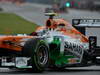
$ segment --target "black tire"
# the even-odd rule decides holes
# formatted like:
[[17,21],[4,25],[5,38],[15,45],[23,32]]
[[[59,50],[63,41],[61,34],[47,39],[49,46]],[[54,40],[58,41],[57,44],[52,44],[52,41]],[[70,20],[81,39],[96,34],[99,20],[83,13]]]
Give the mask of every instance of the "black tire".
[[88,65],[88,61],[92,60],[91,59],[91,57],[87,51],[84,51],[83,56],[81,62],[82,66],[87,66]]
[[30,60],[32,67],[32,71],[35,72],[43,72],[47,66],[48,65],[49,55],[49,50],[48,46],[45,42],[45,41],[39,38],[34,38],[36,39],[31,39],[27,41],[23,48],[22,55],[23,53],[23,56],[27,57],[31,57],[31,60]]

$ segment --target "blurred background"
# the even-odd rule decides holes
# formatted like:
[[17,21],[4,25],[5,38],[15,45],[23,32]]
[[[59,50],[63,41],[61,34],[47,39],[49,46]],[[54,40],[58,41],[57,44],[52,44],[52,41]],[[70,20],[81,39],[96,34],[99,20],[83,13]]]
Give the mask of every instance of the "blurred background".
[[68,8],[69,6],[69,8],[80,9],[88,10],[93,11],[100,11],[100,0],[0,0],[0,2],[6,2],[17,3],[21,4],[20,3],[30,2],[31,3],[35,3],[48,4],[52,5],[53,8],[60,9]]
[[[94,19],[92,18],[96,19],[100,19],[100,0],[0,0],[0,34],[7,34],[24,33],[30,33],[35,30],[38,25],[45,25],[46,20],[48,17],[43,14],[47,13],[54,12],[59,14],[60,15],[56,17],[62,18],[69,22],[70,23],[72,23],[72,19],[79,19],[77,18],[82,19],[80,18],[84,19],[85,18]],[[98,28],[94,28],[92,29],[88,29],[88,30],[92,30],[90,31],[89,35],[94,35],[94,34],[97,35],[95,36],[100,35],[95,33],[99,32],[100,28],[96,29]],[[91,31],[93,31],[94,31],[93,33]]]
[[[35,12],[37,11],[38,12],[42,12],[41,16],[42,15],[43,15],[44,12],[48,12],[52,11],[58,13],[60,13],[63,17],[64,18],[69,20],[67,21],[70,21],[70,17],[72,20],[72,17],[98,17],[97,13],[99,13],[100,11],[100,0],[0,0],[0,11],[4,10],[5,11],[13,12],[16,11],[16,12],[19,11],[19,12],[24,10],[24,11],[26,10],[27,12],[31,12],[30,11],[34,13]],[[66,18],[65,17],[65,15],[69,14],[68,15],[70,16],[66,16]],[[44,23],[39,23],[39,25],[42,24]],[[34,12],[34,7],[36,9]],[[19,15],[22,16],[23,18],[23,15]],[[29,9],[29,10],[26,9],[30,8]],[[28,18],[27,19],[30,21]],[[34,20],[33,18],[32,20]],[[93,12],[95,13],[92,13]],[[64,13],[64,16],[63,15]]]

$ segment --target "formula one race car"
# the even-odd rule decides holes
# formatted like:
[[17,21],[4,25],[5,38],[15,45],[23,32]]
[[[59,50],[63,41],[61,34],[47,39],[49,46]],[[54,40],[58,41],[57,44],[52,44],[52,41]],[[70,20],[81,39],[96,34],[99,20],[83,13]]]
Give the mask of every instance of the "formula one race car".
[[[45,15],[49,16],[49,18],[46,22],[46,25],[44,26],[38,27],[36,30],[36,32],[33,32],[29,35],[4,35],[0,36],[0,67],[4,67],[22,69],[30,69],[34,72],[41,72],[46,69],[48,68],[53,69],[63,69],[67,67],[74,67],[87,66],[95,64],[97,55],[93,55],[92,49],[94,52],[95,52],[94,42],[95,42],[92,37],[92,40],[89,40],[87,37],[77,30],[70,24],[63,19],[54,19],[53,16],[55,16],[55,13],[48,13]],[[89,45],[89,41],[91,44],[92,45]],[[92,48],[90,51],[90,46]]]

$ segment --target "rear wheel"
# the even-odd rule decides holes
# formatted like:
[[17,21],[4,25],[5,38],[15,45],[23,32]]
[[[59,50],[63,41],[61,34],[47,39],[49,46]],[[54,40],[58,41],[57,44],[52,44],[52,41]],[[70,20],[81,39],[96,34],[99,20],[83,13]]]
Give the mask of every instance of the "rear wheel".
[[89,51],[84,51],[83,56],[81,62],[82,66],[88,66],[88,64],[89,66],[88,61],[91,61],[92,57],[88,52]]
[[48,48],[49,50],[47,43],[46,45],[45,41],[39,38],[35,38],[37,39],[30,39],[30,40],[25,43],[27,44],[25,44],[22,52],[24,56],[31,57],[30,64],[31,62],[32,67],[32,71],[36,72],[40,72],[45,71],[43,70],[47,67],[48,63],[49,56],[49,52]]

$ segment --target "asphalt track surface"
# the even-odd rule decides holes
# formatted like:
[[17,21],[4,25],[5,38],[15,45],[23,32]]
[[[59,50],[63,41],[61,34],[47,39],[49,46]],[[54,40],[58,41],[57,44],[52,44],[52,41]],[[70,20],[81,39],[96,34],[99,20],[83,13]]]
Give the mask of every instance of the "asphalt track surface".
[[[47,7],[51,7],[48,5],[32,4],[28,3],[21,5],[20,6],[9,3],[0,3],[0,8],[1,6],[4,10],[4,12],[13,13],[17,14],[17,15],[21,16],[25,19],[30,21],[33,22],[37,23],[39,25],[43,25],[45,24],[45,20],[48,18],[44,16],[44,9]],[[82,67],[78,68],[66,68],[65,70],[59,71],[49,70],[42,73],[32,73],[24,71],[14,70],[5,69],[1,68],[0,71],[0,75],[100,75],[100,66],[93,66],[91,67],[86,67],[80,68]],[[64,13],[59,15],[60,18],[64,18],[64,19],[69,21],[70,23],[73,18],[100,18],[100,14],[99,12],[95,12],[94,10],[94,12],[81,10],[69,9],[69,11],[68,9],[69,13]]]
[[100,67],[98,66],[93,66],[91,67],[86,67],[80,68],[82,67],[78,68],[68,68],[60,71],[52,70],[45,71],[42,73],[33,73],[25,71],[17,70],[1,69],[0,70],[0,75],[100,75]]

